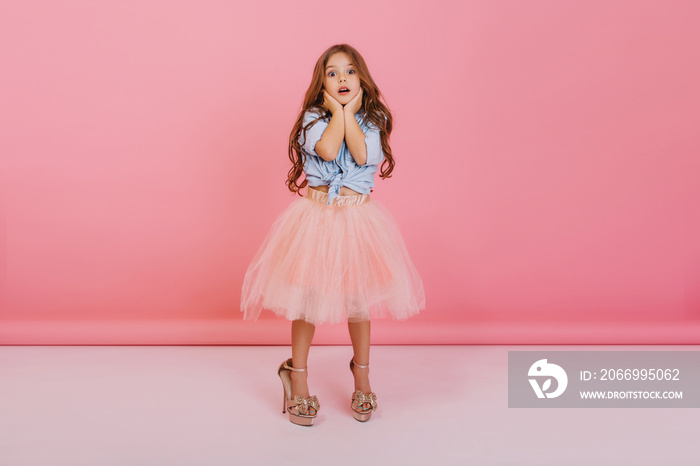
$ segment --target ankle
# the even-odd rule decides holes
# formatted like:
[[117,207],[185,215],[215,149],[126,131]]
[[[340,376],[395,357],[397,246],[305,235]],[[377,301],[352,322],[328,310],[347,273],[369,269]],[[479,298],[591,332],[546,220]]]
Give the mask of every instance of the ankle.
[[362,363],[356,358],[354,356],[352,360],[354,364],[354,367],[359,368],[368,368],[369,366],[369,362],[363,363]]

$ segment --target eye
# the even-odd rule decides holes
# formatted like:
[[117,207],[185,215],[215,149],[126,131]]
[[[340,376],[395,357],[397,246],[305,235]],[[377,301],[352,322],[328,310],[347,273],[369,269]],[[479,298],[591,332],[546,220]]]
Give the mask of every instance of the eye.
[[334,73],[336,72],[332,71],[328,73],[328,76],[333,76],[336,74]]
[[350,74],[355,74],[355,70],[352,69],[347,72]]

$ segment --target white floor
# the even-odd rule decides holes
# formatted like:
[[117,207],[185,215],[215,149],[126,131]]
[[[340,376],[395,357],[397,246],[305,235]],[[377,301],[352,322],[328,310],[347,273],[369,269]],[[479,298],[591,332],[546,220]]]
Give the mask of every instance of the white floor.
[[321,409],[313,427],[294,426],[282,412],[282,385],[276,371],[281,361],[291,355],[288,346],[0,346],[0,466],[106,465],[320,465],[592,465],[700,465],[696,444],[700,435],[699,409],[516,409],[507,407],[507,350],[699,350],[694,346],[372,346],[370,381],[378,399],[378,410],[366,424],[355,421],[349,412],[352,378],[348,365],[352,350],[346,346],[312,346],[309,361],[309,390],[319,398]]

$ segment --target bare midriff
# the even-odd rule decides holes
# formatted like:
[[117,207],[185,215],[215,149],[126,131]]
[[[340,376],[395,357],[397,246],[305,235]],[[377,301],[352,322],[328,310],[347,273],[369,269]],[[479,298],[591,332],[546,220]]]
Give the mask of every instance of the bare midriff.
[[[345,186],[340,186],[338,195],[340,196],[344,196],[357,195],[361,194]],[[310,186],[309,187],[309,188],[321,191],[327,193],[328,193],[329,189],[329,185],[322,185],[314,187]]]

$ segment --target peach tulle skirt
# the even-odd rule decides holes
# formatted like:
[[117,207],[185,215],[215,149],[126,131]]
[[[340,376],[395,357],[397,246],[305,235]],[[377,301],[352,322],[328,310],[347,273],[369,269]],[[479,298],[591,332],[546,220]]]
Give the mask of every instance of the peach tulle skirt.
[[403,320],[425,309],[425,298],[422,280],[409,256],[397,223],[385,207],[367,194],[335,197],[331,205],[327,205],[328,194],[315,189],[307,188],[305,197],[294,200],[277,218],[249,266],[245,275],[242,289],[241,308],[245,319],[257,319],[263,308],[289,320],[303,319],[313,324],[369,320],[376,317],[391,317],[397,320]]

